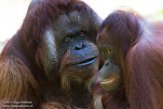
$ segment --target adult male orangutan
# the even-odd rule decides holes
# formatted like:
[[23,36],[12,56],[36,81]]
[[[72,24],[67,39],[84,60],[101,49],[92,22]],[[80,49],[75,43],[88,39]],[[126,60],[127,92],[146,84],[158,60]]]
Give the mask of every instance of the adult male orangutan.
[[92,96],[88,89],[89,84],[92,77],[97,70],[98,66],[98,52],[97,48],[95,44],[97,34],[101,21],[101,20],[93,10],[87,5],[83,2],[78,0],[33,0],[30,5],[27,14],[23,23],[21,27],[17,33],[13,36],[5,46],[1,54],[0,59],[0,109],[7,107],[10,109],[17,107],[23,109],[29,107],[35,109],[57,109],[80,108],[84,109],[89,107],[91,100]]

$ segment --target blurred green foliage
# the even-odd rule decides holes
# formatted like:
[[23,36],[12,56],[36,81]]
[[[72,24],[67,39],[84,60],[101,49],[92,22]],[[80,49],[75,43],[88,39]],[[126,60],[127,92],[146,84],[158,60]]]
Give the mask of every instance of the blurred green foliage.
[[148,19],[152,21],[157,21],[162,20],[163,22],[163,9],[156,11],[154,14],[147,16],[147,20]]
[[160,14],[162,14],[163,16],[163,8],[160,12]]

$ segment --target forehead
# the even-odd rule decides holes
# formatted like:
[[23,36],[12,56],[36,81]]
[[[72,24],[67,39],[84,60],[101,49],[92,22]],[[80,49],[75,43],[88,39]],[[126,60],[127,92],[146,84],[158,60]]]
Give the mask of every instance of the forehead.
[[109,32],[108,32],[106,27],[105,27],[98,33],[97,38],[97,44],[109,44],[110,43]]
[[106,28],[108,27],[105,27],[98,33],[97,38],[97,46],[100,48],[107,47],[112,48],[114,43],[113,44],[113,40],[111,38],[111,34],[110,34],[108,29]]
[[83,30],[87,30],[89,29],[91,25],[90,24],[90,20],[87,14],[87,13],[75,11],[73,11],[69,13],[65,13],[59,16],[55,22],[54,21],[55,30],[58,30],[56,31],[60,33],[64,33],[68,34],[73,32],[74,31]]

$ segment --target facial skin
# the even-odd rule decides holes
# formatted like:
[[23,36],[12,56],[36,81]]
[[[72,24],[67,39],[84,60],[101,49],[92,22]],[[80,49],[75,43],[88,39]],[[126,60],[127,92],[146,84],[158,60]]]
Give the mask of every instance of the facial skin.
[[[100,52],[100,58],[102,62],[102,66],[97,73],[96,78],[96,82],[99,83],[99,86],[104,89],[104,90],[108,92],[112,92],[116,90],[120,87],[121,81],[121,70],[117,63],[116,55],[117,55],[113,45],[112,44],[111,40],[109,40],[107,29],[108,28],[104,28],[101,32],[98,33],[97,40],[97,45]],[[100,40],[98,39],[100,36]]]
[[[92,108],[95,109],[104,109],[106,108],[105,105],[104,105],[108,98],[108,95],[118,91],[121,89],[122,82],[121,77],[121,71],[120,67],[117,63],[116,54],[115,50],[113,46],[108,38],[108,31],[107,33],[106,28],[104,29],[98,33],[97,40],[97,44],[99,51],[100,55],[100,68],[96,74],[95,75],[94,79],[93,92],[94,92]],[[100,36],[100,41],[99,39]]]
[[97,82],[99,82],[100,86],[105,90],[109,92],[116,90],[119,86],[120,84],[120,70],[118,66],[111,62],[110,61],[109,59],[105,61],[104,64],[101,69],[100,69],[98,73]]

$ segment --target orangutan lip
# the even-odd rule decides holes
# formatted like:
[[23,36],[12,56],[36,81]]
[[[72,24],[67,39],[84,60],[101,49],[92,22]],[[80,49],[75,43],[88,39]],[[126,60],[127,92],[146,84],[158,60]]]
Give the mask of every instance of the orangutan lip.
[[97,61],[96,60],[97,57],[92,57],[94,58],[90,58],[85,60],[78,63],[73,64],[73,65],[80,66],[86,66],[91,64]]
[[115,81],[116,78],[112,78],[112,79],[101,81],[100,80],[100,84],[109,84]]

